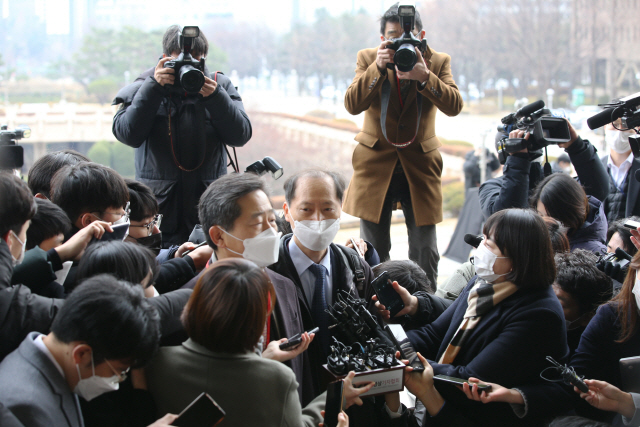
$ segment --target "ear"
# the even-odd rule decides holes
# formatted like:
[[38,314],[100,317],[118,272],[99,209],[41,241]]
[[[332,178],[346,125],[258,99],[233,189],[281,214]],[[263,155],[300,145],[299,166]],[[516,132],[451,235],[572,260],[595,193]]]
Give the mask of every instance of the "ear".
[[291,219],[290,211],[288,205],[285,200],[284,204],[283,202],[283,207],[284,217],[287,222],[293,222],[292,217]]
[[10,245],[9,238],[10,233],[11,235],[11,229],[4,234],[3,233],[2,238],[7,244],[8,245]]
[[38,199],[49,200],[46,196],[41,193],[36,193],[34,197]]
[[71,354],[74,364],[80,365],[81,367],[90,366],[92,357],[92,351],[91,347],[87,344],[83,343],[79,343],[71,350]]
[[215,245],[219,248],[227,248],[226,244],[224,240],[225,233],[223,232],[219,226],[213,225],[215,226],[210,227],[209,231],[209,236]]
[[97,220],[92,214],[87,212],[88,213],[81,214],[81,215],[78,220],[80,226],[78,227],[81,229],[88,226],[89,225],[93,222]]

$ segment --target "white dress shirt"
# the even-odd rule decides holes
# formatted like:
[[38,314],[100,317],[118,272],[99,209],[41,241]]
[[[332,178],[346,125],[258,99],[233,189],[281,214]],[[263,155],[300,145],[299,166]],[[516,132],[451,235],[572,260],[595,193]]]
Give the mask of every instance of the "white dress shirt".
[[45,354],[51,361],[60,373],[63,378],[65,378],[65,375],[61,367],[45,344],[44,345],[43,339],[46,335],[41,334],[36,337],[34,341],[35,346]]
[[[289,249],[290,257],[300,278],[302,284],[306,299],[309,305],[312,306],[316,277],[308,268],[315,263],[304,254],[300,248],[296,244],[293,237],[289,240]],[[332,288],[333,290],[331,271],[331,251],[328,247],[327,253],[320,262],[319,265],[323,265],[326,269],[325,298],[328,306],[332,305]]]
[[630,169],[634,158],[633,153],[630,153],[628,157],[623,161],[619,167],[614,164],[610,154],[608,157],[607,165],[609,169],[609,172],[617,188],[619,189],[621,188]]

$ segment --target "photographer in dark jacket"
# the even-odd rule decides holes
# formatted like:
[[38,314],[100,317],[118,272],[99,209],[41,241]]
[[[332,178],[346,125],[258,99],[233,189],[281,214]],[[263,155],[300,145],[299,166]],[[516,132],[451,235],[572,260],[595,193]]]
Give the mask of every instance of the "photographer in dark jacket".
[[[252,131],[239,94],[229,79],[219,72],[212,76],[205,66],[205,83],[198,95],[180,96],[170,89],[175,80],[174,69],[164,67],[167,62],[178,57],[181,51],[179,40],[180,30],[179,26],[170,26],[163,36],[163,57],[156,66],[142,73],[135,82],[121,90],[112,104],[121,106],[113,121],[113,132],[116,138],[125,144],[135,148],[136,179],[152,189],[158,201],[163,220],[163,246],[179,245],[185,242],[198,219],[197,204],[200,196],[211,182],[226,173],[227,158],[224,145],[241,147],[250,139]],[[195,60],[200,60],[208,54],[208,42],[201,32],[193,41],[191,53]]]
[[[544,177],[541,165],[530,158],[530,153],[525,149],[507,156],[503,171],[503,176],[486,181],[480,188],[479,195],[483,215],[487,218],[494,213],[504,209],[513,208],[525,208],[529,206],[529,194]],[[609,192],[609,179],[607,171],[598,157],[596,148],[587,141],[581,138],[567,120],[571,138],[569,142],[558,146],[565,149],[577,173],[580,182],[588,196],[592,196],[600,201],[605,200]],[[509,138],[523,138],[528,139],[530,135],[522,130],[514,130],[509,134]]]

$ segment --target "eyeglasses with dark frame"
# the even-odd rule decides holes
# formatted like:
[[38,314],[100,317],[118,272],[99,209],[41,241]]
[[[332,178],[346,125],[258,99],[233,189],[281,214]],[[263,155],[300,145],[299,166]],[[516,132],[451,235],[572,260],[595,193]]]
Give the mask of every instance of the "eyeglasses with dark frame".
[[154,226],[157,226],[159,230],[160,229],[161,223],[163,216],[162,214],[156,214],[152,220],[149,223],[140,225],[130,225],[130,227],[143,227],[147,229],[147,236],[151,236],[153,233]]

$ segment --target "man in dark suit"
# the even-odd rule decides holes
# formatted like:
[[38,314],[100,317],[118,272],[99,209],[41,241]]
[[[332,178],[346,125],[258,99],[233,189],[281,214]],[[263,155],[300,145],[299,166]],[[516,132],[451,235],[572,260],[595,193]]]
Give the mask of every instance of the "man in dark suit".
[[634,158],[629,142],[629,136],[636,134],[633,130],[621,131],[616,129],[625,129],[618,118],[615,128],[612,123],[605,126],[605,139],[610,150],[609,155],[603,156],[601,160],[609,175],[609,194],[603,202],[606,216],[609,224],[617,219],[629,217],[633,215],[640,215],[640,204],[638,200],[638,194],[640,190],[640,182],[636,179],[635,174],[640,168],[640,159]]
[[[263,337],[263,356],[284,362],[294,370],[299,386],[299,394],[303,407],[315,397],[309,382],[308,359],[302,354],[309,345],[310,337],[305,333],[302,345],[287,352],[279,350],[279,343],[296,334],[303,332],[303,325],[294,283],[285,277],[265,267],[276,262],[278,258],[279,236],[276,225],[276,216],[268,196],[265,184],[257,175],[251,173],[235,174],[222,176],[210,185],[200,198],[199,207],[199,216],[208,244],[215,250],[209,263],[228,258],[243,257],[264,268],[274,286],[276,293],[276,299],[271,318]],[[201,275],[198,275],[184,286],[193,288]]]
[[119,383],[125,379],[129,368],[144,365],[157,349],[160,336],[160,325],[158,313],[146,299],[141,288],[119,282],[111,275],[100,275],[87,280],[73,292],[59,311],[51,327],[51,332],[46,336],[36,332],[30,333],[16,350],[6,357],[0,365],[0,402],[24,424],[30,426],[84,426],[77,396],[90,400],[105,392],[117,390]]

